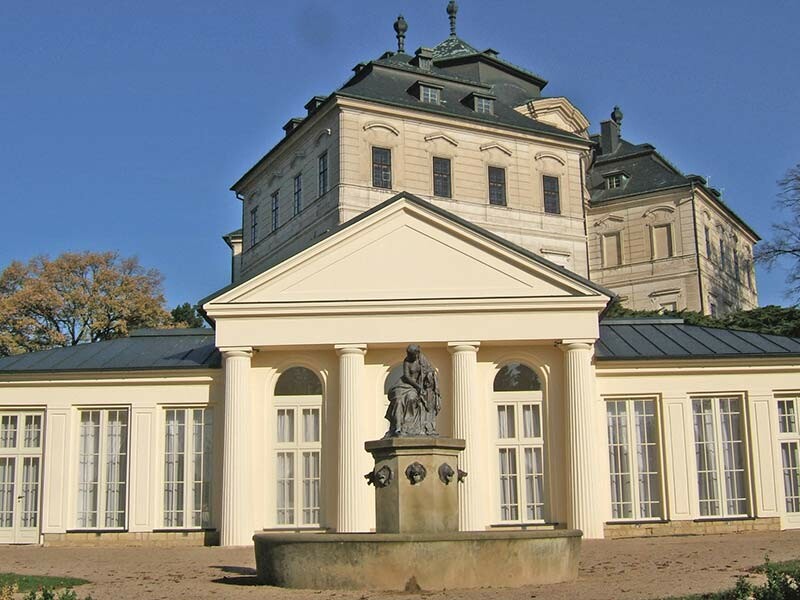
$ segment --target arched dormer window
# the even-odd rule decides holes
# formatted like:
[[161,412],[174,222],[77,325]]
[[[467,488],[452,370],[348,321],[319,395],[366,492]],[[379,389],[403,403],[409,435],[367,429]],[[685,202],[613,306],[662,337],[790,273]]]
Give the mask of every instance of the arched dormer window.
[[275,525],[279,527],[317,527],[320,522],[321,492],[321,451],[322,447],[321,432],[323,388],[319,377],[312,371],[304,367],[296,366],[283,371],[276,383],[274,396],[275,424],[275,442],[274,447],[276,482],[275,512]]
[[493,387],[493,407],[495,414],[495,446],[498,484],[496,497],[497,517],[500,523],[529,523],[544,522],[546,517],[545,460],[545,440],[542,385],[534,369],[520,362],[510,362],[501,367],[494,378]]

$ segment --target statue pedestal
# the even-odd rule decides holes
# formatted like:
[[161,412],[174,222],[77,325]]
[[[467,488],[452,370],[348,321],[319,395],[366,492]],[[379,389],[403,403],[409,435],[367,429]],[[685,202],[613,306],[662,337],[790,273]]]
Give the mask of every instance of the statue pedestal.
[[465,447],[465,440],[440,437],[395,437],[365,442],[365,449],[373,455],[376,464],[371,477],[376,489],[376,533],[434,533],[457,532],[459,520],[458,503],[458,455]]

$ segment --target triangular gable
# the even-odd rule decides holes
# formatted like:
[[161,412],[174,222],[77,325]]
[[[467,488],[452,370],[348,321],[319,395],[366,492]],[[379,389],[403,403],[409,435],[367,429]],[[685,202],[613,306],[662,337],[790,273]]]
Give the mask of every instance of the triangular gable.
[[343,226],[321,241],[251,279],[225,290],[205,302],[204,307],[213,317],[213,307],[226,305],[322,302],[432,300],[535,298],[558,298],[607,295],[602,288],[539,257],[517,247],[435,206],[408,194],[400,194]]

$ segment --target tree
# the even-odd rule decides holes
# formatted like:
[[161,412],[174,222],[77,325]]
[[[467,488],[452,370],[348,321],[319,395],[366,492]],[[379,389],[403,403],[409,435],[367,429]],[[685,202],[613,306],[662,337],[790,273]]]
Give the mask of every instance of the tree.
[[135,258],[122,258],[115,252],[85,252],[67,252],[52,260],[46,256],[35,257],[27,263],[13,261],[0,275],[0,355],[16,354],[59,346],[67,346],[125,336],[131,329],[163,326],[171,324],[170,314],[163,308],[162,276],[156,269],[144,269]]
[[790,263],[787,278],[788,289],[786,294],[800,300],[800,162],[786,173],[785,177],[778,182],[781,190],[778,202],[789,214],[785,221],[773,225],[773,239],[762,243],[758,246],[755,255],[755,259],[771,269],[779,259],[788,259]]
[[174,307],[171,312],[172,319],[175,325],[180,327],[199,328],[205,327],[205,321],[198,313],[196,307],[187,302]]

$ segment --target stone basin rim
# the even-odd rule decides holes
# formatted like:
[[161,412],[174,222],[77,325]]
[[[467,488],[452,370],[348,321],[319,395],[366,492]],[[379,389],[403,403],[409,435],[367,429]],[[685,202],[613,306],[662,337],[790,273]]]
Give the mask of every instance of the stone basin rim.
[[511,531],[482,531],[439,533],[415,533],[411,534],[399,533],[318,533],[314,532],[302,533],[268,532],[258,533],[253,536],[253,542],[264,542],[274,544],[352,543],[409,543],[422,542],[426,543],[437,542],[497,540],[524,539],[545,539],[582,537],[583,533],[578,529],[563,529],[561,530],[533,531],[528,530],[524,531],[517,530]]

